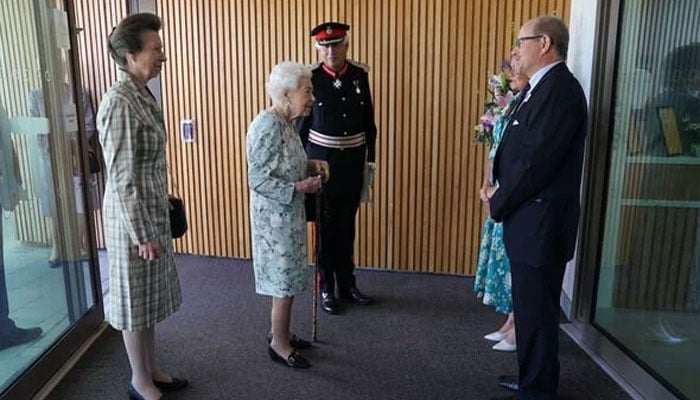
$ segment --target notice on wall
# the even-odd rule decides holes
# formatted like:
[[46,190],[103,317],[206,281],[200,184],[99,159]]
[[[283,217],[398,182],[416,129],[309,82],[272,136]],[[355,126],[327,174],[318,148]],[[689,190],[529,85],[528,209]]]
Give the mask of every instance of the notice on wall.
[[182,119],[181,122],[181,133],[182,141],[186,143],[191,143],[195,141],[195,130],[194,121],[190,119]]
[[52,18],[54,26],[56,42],[58,47],[65,50],[70,50],[70,38],[69,33],[67,13],[65,11],[57,9],[52,9]]

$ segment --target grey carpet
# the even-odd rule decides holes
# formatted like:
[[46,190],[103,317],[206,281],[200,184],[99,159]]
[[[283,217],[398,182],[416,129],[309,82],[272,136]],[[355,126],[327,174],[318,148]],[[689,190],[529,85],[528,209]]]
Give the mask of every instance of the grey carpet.
[[[347,306],[342,315],[328,316],[319,309],[319,343],[304,353],[313,365],[309,370],[293,370],[271,361],[267,354],[265,336],[269,328],[269,299],[255,294],[250,261],[179,255],[178,262],[184,301],[180,311],[157,327],[158,359],[165,370],[190,379],[191,387],[167,398],[172,399],[402,399],[481,399],[508,394],[496,387],[496,375],[516,372],[515,354],[495,352],[482,337],[503,322],[503,316],[480,304],[472,293],[473,278],[364,270],[358,271],[358,286],[379,301],[370,307]],[[97,342],[53,392],[49,399],[125,399],[128,376],[128,363],[119,332],[110,329]],[[562,399],[630,399],[627,395],[562,332],[561,337],[561,374],[560,393]],[[309,339],[311,328],[311,290],[296,299],[292,324],[295,332]]]

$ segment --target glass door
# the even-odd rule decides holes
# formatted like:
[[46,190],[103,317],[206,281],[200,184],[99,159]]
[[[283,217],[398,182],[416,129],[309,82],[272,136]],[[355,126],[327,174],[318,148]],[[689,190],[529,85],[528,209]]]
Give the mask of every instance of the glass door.
[[75,33],[70,2],[55,0],[3,0],[0,4],[0,201],[2,208],[0,238],[0,391],[2,398],[29,398],[103,320],[101,295],[90,210],[100,205],[98,199],[93,198],[95,182],[87,162],[89,136],[95,134],[94,114],[90,100],[74,73]]
[[693,0],[674,0],[668,1],[636,0],[623,2],[619,22],[618,55],[613,105],[613,132],[602,250],[593,323],[645,369],[681,398],[700,398],[700,240],[700,117],[700,11],[700,2]]

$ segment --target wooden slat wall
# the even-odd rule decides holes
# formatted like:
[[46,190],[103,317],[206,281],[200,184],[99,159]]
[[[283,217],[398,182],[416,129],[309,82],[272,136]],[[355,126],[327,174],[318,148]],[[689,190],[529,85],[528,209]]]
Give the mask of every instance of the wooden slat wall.
[[[73,0],[76,13],[76,27],[83,29],[78,35],[78,48],[80,63],[82,86],[89,91],[95,113],[97,112],[102,96],[116,79],[116,66],[109,56],[107,46],[107,37],[120,20],[128,14],[127,8],[128,0],[108,0],[97,2],[93,0]],[[98,247],[104,248],[104,239],[101,210],[96,210],[94,214]],[[100,199],[102,198],[104,186],[103,174],[98,174],[98,194]]]
[[[164,110],[169,132],[169,154],[173,180],[186,200],[191,226],[189,233],[177,243],[177,251],[207,255],[250,258],[251,246],[244,135],[251,120],[268,104],[263,85],[272,66],[285,59],[308,63],[319,61],[307,31],[324,20],[340,20],[351,24],[350,57],[371,65],[370,76],[379,131],[374,204],[360,207],[356,258],[359,265],[390,269],[459,274],[473,274],[484,215],[477,194],[484,172],[485,148],[472,144],[473,130],[485,98],[487,74],[494,73],[507,53],[522,22],[538,14],[556,14],[569,19],[570,0],[529,1],[488,0],[268,0],[264,1],[175,0],[156,3],[164,22],[163,38],[169,60],[162,74]],[[184,144],[179,139],[179,120],[188,118],[196,120],[197,142]]]
[[[0,77],[0,102],[10,117],[28,115],[28,99],[30,91],[42,88],[42,74],[38,64],[37,37],[33,4],[23,0],[7,0],[0,2],[0,20],[14,22],[0,24]],[[31,149],[36,148],[36,140],[18,135],[13,135],[13,139],[18,156],[23,184],[27,194],[27,200],[21,201],[13,214],[18,240],[39,244],[48,244],[50,240],[50,223],[42,216],[39,201],[34,192],[34,184],[32,170],[36,168],[36,160],[32,160]]]
[[34,28],[34,10],[30,2],[19,0],[9,0],[0,2],[0,17],[2,21],[13,21],[14,23],[4,23],[0,25],[0,72],[3,78],[0,82],[0,100],[10,116],[27,115],[27,94],[41,85],[41,74],[36,70],[30,70],[26,67],[35,65],[38,70],[38,61],[33,59],[36,55],[36,32]]
[[[0,4],[1,21],[15,21],[11,24],[1,24],[0,31],[0,76],[9,78],[0,80],[0,100],[10,116],[27,116],[27,98],[31,91],[42,87],[36,45],[37,41],[32,2],[23,0],[3,0]],[[96,7],[97,3],[90,0],[75,0],[77,26],[85,28],[78,38],[83,84],[90,92],[95,111],[102,95],[111,84],[116,76],[115,69],[108,57],[105,44],[107,35],[116,23],[127,14],[127,0],[113,0],[100,2],[100,6]],[[30,148],[37,146],[33,141],[15,135],[14,140],[19,153],[23,180],[28,196],[28,201],[22,201],[15,211],[18,240],[41,244],[49,244],[51,235],[50,222],[42,216],[38,198],[34,192],[33,169],[37,168],[36,160],[32,160]],[[98,244],[102,248],[103,240],[100,212],[96,212],[95,221],[97,225]],[[103,188],[103,183],[100,179],[99,188]]]

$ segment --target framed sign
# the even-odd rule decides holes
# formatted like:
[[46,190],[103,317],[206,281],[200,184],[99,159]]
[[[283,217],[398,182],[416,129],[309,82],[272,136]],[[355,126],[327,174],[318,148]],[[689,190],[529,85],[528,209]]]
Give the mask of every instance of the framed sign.
[[657,113],[666,145],[667,153],[669,156],[674,155],[678,155],[683,153],[683,148],[680,136],[676,114],[673,108],[669,107],[657,107]]
[[181,120],[181,133],[182,141],[186,143],[190,143],[194,142],[195,138],[195,130],[194,121],[190,119]]

